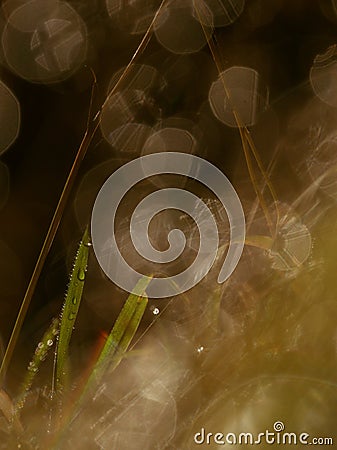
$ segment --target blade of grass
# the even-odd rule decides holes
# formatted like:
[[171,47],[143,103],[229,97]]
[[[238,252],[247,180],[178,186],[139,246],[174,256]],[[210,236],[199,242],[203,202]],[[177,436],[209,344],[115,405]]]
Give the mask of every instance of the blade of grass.
[[[111,355],[107,352],[104,358],[106,358],[108,368],[111,373],[118,365],[124,355],[128,349],[131,342],[133,338],[137,331],[147,306],[148,302],[148,298],[146,294],[142,295],[144,296],[138,298],[137,303],[134,313],[128,325],[118,346],[113,354]],[[100,365],[104,368],[105,362],[103,358],[104,350],[104,346],[102,353],[98,362],[98,372]]]
[[90,241],[88,226],[85,230],[82,240],[80,243],[75,260],[62,310],[61,316],[60,329],[57,346],[56,367],[56,387],[59,391],[64,385],[66,373],[66,364],[69,344],[73,330],[73,328],[79,309],[83,291],[88,260]]
[[153,277],[142,277],[139,281],[125,303],[108,337],[89,378],[85,391],[93,381],[99,379],[105,369],[114,370],[118,365],[123,356],[127,350],[138,328],[146,308],[148,302],[148,298],[145,291],[152,278]]
[[24,405],[27,396],[42,362],[44,361],[49,351],[52,347],[57,336],[59,331],[59,325],[60,323],[58,318],[54,318],[36,348],[32,359],[29,364],[16,404],[16,412],[21,409]]
[[145,291],[153,276],[144,276],[138,282],[132,292],[126,300],[122,309],[117,318],[109,335],[106,340],[94,366],[90,371],[88,377],[84,382],[84,384],[77,389],[77,394],[74,395],[75,399],[70,401],[68,405],[68,411],[63,414],[61,421],[56,427],[58,431],[48,443],[48,448],[57,449],[64,436],[66,429],[80,411],[87,392],[93,384],[98,382],[105,370],[113,371],[125,355],[134,336],[138,329],[148,302],[148,298]]

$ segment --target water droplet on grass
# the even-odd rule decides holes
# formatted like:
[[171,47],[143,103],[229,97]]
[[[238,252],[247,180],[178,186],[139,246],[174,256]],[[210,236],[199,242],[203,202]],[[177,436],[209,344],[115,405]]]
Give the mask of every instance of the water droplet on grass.
[[85,271],[82,269],[80,269],[77,276],[80,281],[84,281],[85,277]]
[[160,312],[159,308],[155,307],[151,307],[151,310],[154,315],[158,315]]
[[68,316],[68,319],[71,320],[71,321],[75,319],[76,315],[74,312],[70,312]]

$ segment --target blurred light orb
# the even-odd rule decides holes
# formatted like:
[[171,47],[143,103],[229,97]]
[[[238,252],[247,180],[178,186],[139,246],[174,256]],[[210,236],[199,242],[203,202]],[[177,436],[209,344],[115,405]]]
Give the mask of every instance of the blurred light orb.
[[[94,166],[90,170],[85,173],[79,182],[76,192],[73,204],[74,211],[77,222],[81,228],[85,228],[92,211],[95,200],[101,187],[106,180],[121,164],[121,158],[111,158]],[[73,254],[71,257],[71,263],[73,260]]]
[[[175,127],[166,127],[152,132],[145,143],[142,150],[142,156],[148,155],[154,153],[163,153],[162,159],[164,160],[166,152],[178,152],[191,154],[195,154],[197,151],[198,143],[194,136],[186,129]],[[153,176],[149,179],[154,185],[162,188],[168,185],[168,179],[172,180],[176,178],[174,185],[177,186],[182,186],[186,184],[186,178],[176,177],[169,175],[163,175]],[[144,172],[146,176],[146,170],[144,167]],[[192,169],[192,162],[191,167]]]
[[267,109],[269,97],[268,89],[263,84],[258,73],[253,69],[245,67],[234,66],[220,73],[218,80],[212,83],[209,93],[208,100],[213,113],[218,120],[230,127],[251,126],[256,124],[261,113]]
[[[159,95],[165,87],[165,81],[156,69],[147,65],[133,64],[125,75],[123,67],[111,78],[108,89],[108,97],[103,107],[100,122],[100,126],[104,139],[113,147],[119,151],[125,153],[136,154],[140,153],[142,148],[152,131],[152,125],[156,123],[161,114],[161,111],[152,95]],[[113,91],[116,85],[118,90]]]
[[172,128],[164,128],[157,131],[153,132],[146,142],[143,149],[142,156],[154,153],[162,152],[164,153],[173,151],[194,154],[197,144],[195,137],[186,129]]
[[147,110],[152,110],[152,104],[151,100],[143,91],[137,90],[120,91],[108,98],[102,110],[100,121],[100,126],[103,137],[111,146],[124,153],[138,153],[151,132],[151,127],[143,122]]
[[1,8],[5,19],[8,20],[10,16],[13,11],[26,3],[27,3],[32,0],[3,0],[2,5],[1,3]]
[[10,89],[0,80],[0,120],[1,124],[0,141],[0,155],[3,153],[14,143],[18,136],[20,128],[21,119],[20,106],[19,102],[16,97]]
[[197,52],[203,48],[210,38],[213,32],[212,16],[207,9],[203,14],[203,22],[207,23],[202,23],[196,18],[195,9],[192,4],[192,0],[172,0],[163,7],[154,26],[154,32],[159,43],[170,52],[178,54],[188,54]]
[[161,1],[157,0],[106,0],[106,7],[109,15],[116,24],[126,32],[135,35],[145,33],[149,27],[160,5]]
[[315,58],[309,76],[312,88],[316,96],[322,101],[330,106],[337,107],[337,45],[332,45],[322,54],[318,54]]
[[129,154],[138,154],[140,150],[143,146],[147,139],[151,135],[152,128],[146,125],[139,123],[127,123],[110,132],[108,136],[105,136],[105,138],[109,143],[113,147],[122,153]]
[[62,81],[71,76],[83,63],[86,57],[87,49],[87,30],[83,21],[76,11],[67,3],[59,0],[33,0],[23,4],[12,11],[9,16],[2,37],[2,43],[5,59],[11,70],[21,77],[35,83],[53,83]]
[[[166,83],[164,79],[157,69],[152,66],[144,64],[132,64],[125,73],[126,67],[123,67],[116,72],[112,77],[109,83],[108,92],[111,92],[119,81],[121,78],[121,86],[122,88],[127,86],[128,89],[141,90],[149,93],[158,91],[160,92],[166,87]],[[117,87],[120,88],[119,84]]]
[[0,210],[4,207],[7,201],[9,195],[10,187],[10,180],[8,167],[2,162],[0,160]]
[[230,25],[235,22],[242,13],[244,9],[245,4],[245,0],[193,0],[193,3],[195,11],[195,16],[202,24],[206,25],[210,24],[209,18],[211,17],[212,22],[211,22],[214,27],[224,27]]

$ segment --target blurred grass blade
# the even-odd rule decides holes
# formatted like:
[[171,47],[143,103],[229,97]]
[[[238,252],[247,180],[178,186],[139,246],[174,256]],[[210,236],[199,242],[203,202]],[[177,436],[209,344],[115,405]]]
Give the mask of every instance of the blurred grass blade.
[[2,389],[0,389],[0,409],[2,413],[8,422],[11,423],[13,419],[14,415],[14,406],[12,401],[7,393]]
[[37,346],[33,357],[29,364],[24,380],[22,384],[21,391],[18,396],[18,400],[16,403],[16,410],[21,409],[24,405],[27,395],[33,383],[35,377],[38,372],[39,368],[41,364],[45,359],[49,351],[52,347],[57,336],[59,331],[59,323],[60,323],[58,318],[54,318],[52,321],[51,325],[50,325]]
[[16,432],[21,433],[23,432],[23,428],[20,422],[18,417],[15,414],[15,408],[13,403],[11,399],[7,393],[2,389],[0,389],[0,410],[10,425],[14,425],[13,426]]
[[265,250],[269,250],[273,247],[274,241],[271,237],[267,236],[259,235],[253,235],[249,236],[246,236],[245,243],[245,245],[252,246]]
[[127,350],[138,328],[146,308],[148,302],[148,298],[145,291],[152,278],[143,276],[139,281],[132,292],[127,299],[108,337],[87,383],[87,387],[95,380],[99,379],[105,369],[113,370],[117,367],[120,361]]
[[57,347],[56,366],[56,385],[57,389],[63,388],[66,374],[66,366],[68,353],[68,349],[75,321],[78,313],[83,291],[88,260],[90,241],[88,226],[85,231],[76,256],[68,287],[64,304],[62,309],[61,318],[60,329]]

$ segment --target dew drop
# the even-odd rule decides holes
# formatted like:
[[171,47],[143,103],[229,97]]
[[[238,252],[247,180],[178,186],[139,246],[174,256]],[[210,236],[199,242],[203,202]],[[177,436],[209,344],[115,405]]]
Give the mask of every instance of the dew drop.
[[82,269],[81,268],[78,272],[78,275],[77,276],[80,281],[84,281],[85,277],[85,271]]
[[39,342],[38,347],[40,349],[42,349],[44,347],[44,343],[43,342]]
[[70,312],[68,316],[68,320],[72,320],[71,321],[75,319],[76,315],[75,313],[71,312]]
[[53,340],[51,339],[50,338],[47,342],[47,344],[49,347],[53,345]]
[[204,347],[203,346],[199,346],[197,349],[198,354],[200,354],[204,351]]
[[29,364],[28,369],[28,370],[32,372],[37,372],[38,369],[37,368],[35,364],[33,364],[35,363],[31,361]]
[[151,310],[154,315],[158,315],[160,312],[159,308],[155,307],[152,307]]

